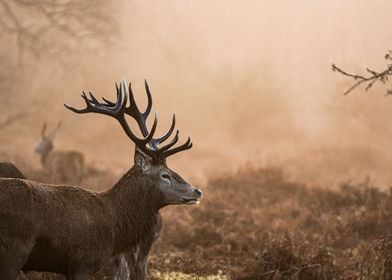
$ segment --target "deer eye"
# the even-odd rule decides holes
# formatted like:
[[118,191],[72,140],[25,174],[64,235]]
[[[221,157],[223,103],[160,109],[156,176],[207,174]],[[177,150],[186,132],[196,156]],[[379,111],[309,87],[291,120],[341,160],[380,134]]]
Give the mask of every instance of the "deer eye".
[[169,175],[165,173],[166,174],[162,174],[161,177],[170,181],[170,176]]

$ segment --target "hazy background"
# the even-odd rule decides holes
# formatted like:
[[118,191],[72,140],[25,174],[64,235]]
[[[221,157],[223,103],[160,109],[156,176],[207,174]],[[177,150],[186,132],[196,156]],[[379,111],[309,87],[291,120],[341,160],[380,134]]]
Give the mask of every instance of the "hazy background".
[[3,99],[2,115],[6,116],[25,109],[29,115],[0,131],[0,150],[16,154],[38,165],[40,159],[32,153],[44,122],[53,127],[62,119],[63,125],[56,138],[56,148],[81,150],[86,154],[87,161],[120,173],[132,164],[133,146],[115,121],[100,115],[77,115],[64,109],[63,103],[84,107],[80,94],[82,90],[93,91],[97,97],[105,96],[114,99],[115,91],[114,83],[124,78],[131,82],[140,103],[145,104],[144,79],[148,79],[153,94],[155,110],[159,111],[159,127],[163,130],[169,126],[172,111],[177,114],[177,125],[183,138],[190,133],[195,147],[170,159],[169,164],[180,173],[199,182],[215,172],[225,172],[247,163],[280,166],[292,177],[310,183],[317,183],[329,186],[344,180],[361,181],[367,176],[379,186],[389,186],[392,182],[392,174],[389,167],[392,163],[392,100],[384,95],[383,86],[373,88],[368,94],[358,90],[345,97],[342,93],[352,82],[329,69],[332,62],[354,72],[363,71],[367,65],[379,71],[385,67],[384,54],[392,45],[392,1],[340,0],[320,1],[303,0],[291,1],[236,1],[230,0],[118,1],[105,11],[117,21],[116,32],[100,41],[74,43],[70,51],[32,57],[25,55],[22,60],[10,41],[3,35],[1,45],[2,72],[6,86],[2,88]]

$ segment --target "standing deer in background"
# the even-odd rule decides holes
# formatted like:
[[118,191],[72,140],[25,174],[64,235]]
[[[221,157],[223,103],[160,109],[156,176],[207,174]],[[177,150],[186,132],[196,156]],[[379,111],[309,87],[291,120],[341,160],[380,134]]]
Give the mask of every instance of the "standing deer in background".
[[[0,179],[0,253],[0,275],[2,280],[14,280],[19,271],[44,271],[60,273],[73,280],[90,279],[91,275],[104,263],[111,258],[139,247],[138,253],[142,269],[135,268],[135,279],[145,279],[148,254],[160,225],[159,210],[167,205],[190,204],[197,204],[202,196],[202,192],[189,184],[177,174],[168,168],[166,162],[167,157],[192,147],[190,138],[183,144],[173,148],[178,141],[178,131],[169,143],[163,144],[173,133],[175,122],[174,118],[170,129],[163,137],[154,138],[157,125],[157,114],[150,131],[146,128],[146,120],[151,108],[142,113],[138,109],[129,85],[129,92],[124,81],[117,88],[117,99],[115,103],[105,100],[101,103],[90,92],[90,97],[83,93],[87,108],[79,110],[66,105],[67,108],[77,113],[99,113],[113,117],[119,122],[126,134],[135,144],[134,165],[110,190],[100,193],[91,192],[78,187],[64,185],[58,186],[17,179]],[[126,120],[126,115],[134,118],[147,136],[139,138],[133,133]]]
[[83,154],[77,151],[69,151],[53,150],[54,146],[53,141],[55,134],[62,123],[60,121],[55,128],[48,134],[46,134],[46,122],[43,126],[41,134],[41,139],[35,149],[36,153],[40,154],[41,158],[41,163],[45,171],[49,175],[50,179],[53,183],[65,183],[77,185],[81,183],[83,174],[84,163],[84,159]]

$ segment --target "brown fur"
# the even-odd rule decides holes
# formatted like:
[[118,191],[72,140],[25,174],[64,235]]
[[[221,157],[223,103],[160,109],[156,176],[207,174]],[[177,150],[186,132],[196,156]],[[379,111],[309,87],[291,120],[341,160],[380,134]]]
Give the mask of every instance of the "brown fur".
[[0,162],[0,177],[5,178],[20,178],[22,179],[27,178],[24,175],[16,166],[9,162]]
[[[138,263],[139,257],[139,247],[143,247],[142,243],[135,248],[131,252],[119,257],[114,258],[105,265],[109,270],[107,276],[114,280],[127,279],[135,279],[135,270]],[[27,179],[23,174],[16,166],[9,162],[0,162],[0,177],[5,178],[16,178]],[[156,238],[157,239],[161,230],[162,226],[161,218],[159,214],[159,221],[157,229]]]

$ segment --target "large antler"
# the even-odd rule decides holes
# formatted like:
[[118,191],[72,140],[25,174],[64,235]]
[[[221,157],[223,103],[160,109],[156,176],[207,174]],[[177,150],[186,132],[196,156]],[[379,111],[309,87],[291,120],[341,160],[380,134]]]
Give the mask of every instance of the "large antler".
[[[146,110],[142,113],[137,106],[131,87],[129,83],[129,90],[126,86],[126,82],[123,80],[119,87],[116,83],[117,95],[117,101],[113,102],[103,98],[104,103],[100,103],[90,91],[88,97],[85,92],[82,92],[82,97],[86,103],[86,108],[82,109],[77,109],[65,104],[64,106],[74,112],[79,113],[90,113],[90,112],[108,115],[114,117],[121,125],[128,136],[136,145],[140,149],[149,156],[156,162],[164,161],[169,156],[181,151],[189,149],[192,147],[190,136],[185,143],[175,148],[171,149],[178,141],[179,131],[177,130],[175,135],[169,143],[161,147],[159,146],[172,135],[175,125],[175,115],[173,115],[172,123],[168,131],[161,137],[157,138],[153,138],[157,125],[157,114],[155,114],[154,122],[150,132],[148,129],[146,123],[148,117],[151,111],[152,105],[152,97],[147,83],[145,80],[145,85],[148,101]],[[139,127],[144,138],[138,138],[133,132],[126,121],[125,115],[128,115],[135,119]],[[129,106],[127,106],[128,100],[129,98]]]

